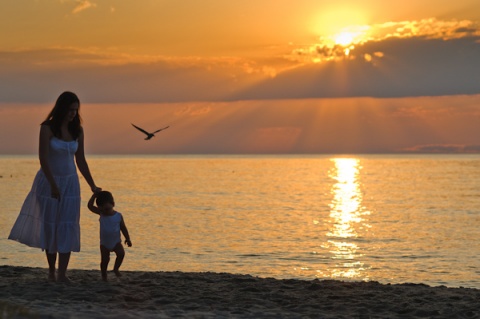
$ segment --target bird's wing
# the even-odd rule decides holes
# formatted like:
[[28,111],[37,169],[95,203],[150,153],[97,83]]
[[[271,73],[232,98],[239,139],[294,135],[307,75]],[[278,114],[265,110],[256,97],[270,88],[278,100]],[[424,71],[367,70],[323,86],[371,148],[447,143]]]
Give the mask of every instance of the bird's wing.
[[154,132],[152,133],[157,133],[170,127],[168,126],[166,127],[165,127]]
[[141,128],[131,123],[132,125],[133,126],[140,131],[147,135],[151,134]]

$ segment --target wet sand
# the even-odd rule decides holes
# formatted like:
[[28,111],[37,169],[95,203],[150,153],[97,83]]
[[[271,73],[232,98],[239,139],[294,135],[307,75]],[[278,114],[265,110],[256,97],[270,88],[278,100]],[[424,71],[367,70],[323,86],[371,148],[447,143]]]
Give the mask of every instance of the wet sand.
[[119,280],[110,272],[109,282],[102,282],[99,270],[69,270],[71,285],[47,281],[47,269],[39,268],[0,266],[0,313],[3,318],[480,318],[480,290],[468,288],[431,287],[423,284],[381,284],[377,282],[346,282],[330,280],[282,280],[224,273],[143,272],[137,271],[125,271]]

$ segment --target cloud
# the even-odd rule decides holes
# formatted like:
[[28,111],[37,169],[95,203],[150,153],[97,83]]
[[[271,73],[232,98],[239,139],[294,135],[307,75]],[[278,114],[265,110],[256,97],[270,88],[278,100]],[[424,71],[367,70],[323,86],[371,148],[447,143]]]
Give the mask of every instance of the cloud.
[[414,153],[455,153],[468,154],[472,153],[473,154],[480,153],[480,144],[467,145],[455,144],[431,144],[427,145],[419,145],[407,148],[401,150],[401,152]]
[[441,21],[431,20],[392,22],[372,27],[367,31],[372,34],[348,48],[348,55],[344,46],[338,44],[331,46],[311,46],[303,51],[288,45],[289,54],[278,53],[280,47],[268,51],[277,53],[257,58],[223,57],[184,57],[131,54],[112,49],[96,48],[57,47],[33,50],[0,51],[0,102],[44,102],[61,90],[68,89],[80,92],[91,102],[111,103],[144,102],[232,101],[245,100],[333,98],[344,97],[393,97],[480,94],[480,37],[478,25],[469,21]]
[[46,102],[45,96],[68,86],[72,90],[86,92],[93,102],[169,102],[198,101],[219,101],[251,82],[269,77],[269,70],[265,71],[263,65],[245,59],[230,57],[207,58],[128,55],[120,53],[102,53],[96,48],[79,50],[72,48],[53,48],[44,50],[4,51],[0,53],[0,101],[9,102]]
[[178,110],[174,112],[174,115],[177,116],[185,117],[190,116],[198,116],[202,115],[202,116],[211,112],[212,111],[212,107],[210,106],[206,106],[196,107],[192,105],[187,105],[189,106],[183,106]]
[[[480,37],[480,24],[476,22],[468,20],[440,20],[433,18],[414,21],[387,22],[379,24],[358,26],[352,26],[344,29],[338,34],[325,37],[320,37],[316,43],[306,46],[301,46],[296,48],[286,57],[295,61],[306,63],[317,63],[347,58],[354,59],[357,57],[356,48],[366,46],[370,43],[376,43],[391,39],[405,39],[414,38],[450,40],[463,38]],[[372,56],[376,52],[367,52]]]
[[77,0],[76,2],[77,4],[75,8],[73,9],[72,13],[75,14],[79,13],[83,11],[92,8],[94,8],[98,5],[94,3],[87,0]]
[[266,79],[233,96],[233,99],[266,99],[354,97],[366,96],[375,97],[434,96],[464,94],[476,94],[480,92],[480,48],[479,37],[465,37],[447,40],[435,38],[417,37],[407,38],[392,37],[378,42],[368,42],[357,46],[351,54],[362,58],[345,57],[319,63],[304,63],[293,69],[279,74],[274,78]]

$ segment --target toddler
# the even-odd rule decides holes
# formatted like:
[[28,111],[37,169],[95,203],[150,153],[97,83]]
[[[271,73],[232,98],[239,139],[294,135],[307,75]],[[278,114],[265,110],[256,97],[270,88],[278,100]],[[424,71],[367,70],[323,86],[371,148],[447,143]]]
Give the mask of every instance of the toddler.
[[[124,235],[126,244],[130,247],[132,246],[127,228],[121,214],[114,210],[115,203],[112,194],[107,191],[102,191],[93,194],[88,203],[89,210],[96,214],[100,215],[100,240],[101,262],[101,272],[103,281],[107,281],[107,269],[110,258],[110,252],[115,252],[116,258],[113,270],[117,277],[121,276],[119,269],[123,261],[125,254],[125,252],[122,244],[120,232]],[[94,204],[96,199],[96,207]]]

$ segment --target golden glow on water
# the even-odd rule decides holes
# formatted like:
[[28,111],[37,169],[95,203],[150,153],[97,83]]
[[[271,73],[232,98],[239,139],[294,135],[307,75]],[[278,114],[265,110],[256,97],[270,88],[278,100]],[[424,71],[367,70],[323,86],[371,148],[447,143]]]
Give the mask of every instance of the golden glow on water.
[[362,193],[360,189],[359,180],[360,160],[353,158],[333,158],[331,160],[335,165],[328,175],[337,182],[331,187],[331,192],[333,197],[330,207],[330,227],[327,233],[328,240],[325,246],[332,255],[332,260],[339,260],[333,264],[336,266],[330,270],[330,276],[334,277],[355,278],[365,278],[365,265],[358,259],[364,255],[358,252],[359,247],[354,240],[359,237],[357,228],[366,226],[364,216],[368,214],[362,206]]
[[[478,187],[480,176],[480,155],[398,156],[394,155],[341,158],[322,156],[89,156],[89,163],[98,185],[114,193],[117,209],[122,213],[132,238],[133,247],[127,247],[122,270],[244,273],[262,277],[308,279],[372,280],[388,283],[409,282],[451,286],[479,287],[480,221]],[[0,200],[4,213],[0,214],[0,230],[8,234],[40,165],[37,157],[0,157]],[[100,256],[98,248],[99,217],[87,210],[89,187],[82,177],[81,252],[73,255],[69,266],[73,269],[98,269]],[[45,256],[41,251],[4,238],[0,243],[0,264],[21,266],[46,267]]]

